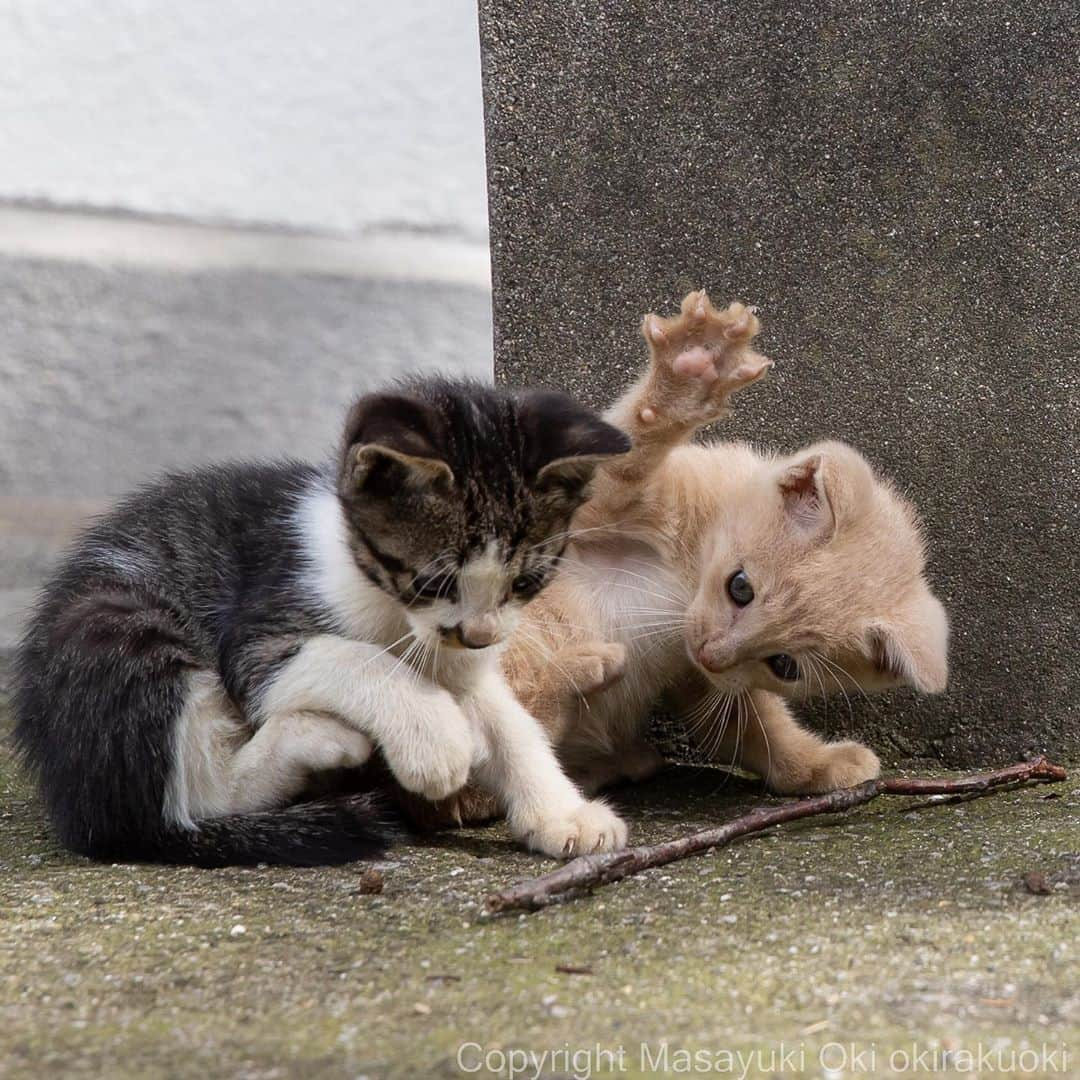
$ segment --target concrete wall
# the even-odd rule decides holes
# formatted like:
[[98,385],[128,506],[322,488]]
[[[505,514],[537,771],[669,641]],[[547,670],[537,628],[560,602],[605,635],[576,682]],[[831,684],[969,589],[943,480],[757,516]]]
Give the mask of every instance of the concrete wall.
[[1040,0],[1021,9],[975,0],[941,7],[870,0],[855,7],[667,0],[658,3],[525,5],[508,0],[482,0],[498,374],[512,380],[549,379],[600,405],[631,377],[644,355],[636,332],[642,311],[670,308],[692,286],[762,305],[765,349],[778,360],[774,379],[741,403],[728,433],[790,448],[827,434],[852,441],[920,504],[929,525],[932,577],[954,619],[953,686],[940,700],[900,695],[874,705],[832,705],[826,727],[862,730],[887,759],[927,755],[955,764],[1039,750],[1080,751],[1080,678],[1077,665],[1078,529],[1077,441],[1080,407],[1075,362],[1078,286],[1074,245],[1075,195],[1067,180],[1075,157],[1072,9],[1058,0]]
[[352,231],[389,227],[449,232],[481,239],[486,235],[479,65],[475,5],[469,0],[320,0],[302,5],[241,0],[189,0],[175,5],[152,0],[12,0],[0,8],[0,200],[29,200],[212,220]]
[[0,658],[11,643],[41,575],[88,512],[157,471],[226,457],[320,456],[335,442],[344,407],[352,396],[411,370],[434,368],[484,377],[491,373],[490,287],[477,15],[471,0],[429,0],[284,3],[130,0],[17,0],[0,5]]

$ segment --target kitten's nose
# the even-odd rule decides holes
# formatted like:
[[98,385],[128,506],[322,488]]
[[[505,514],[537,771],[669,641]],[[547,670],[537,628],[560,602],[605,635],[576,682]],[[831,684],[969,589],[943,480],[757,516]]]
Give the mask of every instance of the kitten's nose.
[[696,658],[697,662],[706,670],[713,673],[719,673],[725,669],[724,657],[713,649],[711,650],[707,641],[698,648]]
[[492,612],[482,615],[463,620],[456,628],[458,638],[462,645],[471,649],[479,649],[487,647],[495,643],[498,637],[498,619]]

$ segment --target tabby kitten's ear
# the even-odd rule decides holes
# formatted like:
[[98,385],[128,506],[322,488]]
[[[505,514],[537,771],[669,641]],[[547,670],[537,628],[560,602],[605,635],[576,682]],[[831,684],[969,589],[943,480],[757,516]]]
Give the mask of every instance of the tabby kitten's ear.
[[386,497],[405,488],[449,490],[454,480],[452,471],[442,456],[443,422],[437,412],[426,403],[406,395],[381,393],[364,396],[353,405],[346,422],[339,483],[343,495],[363,493]]
[[564,495],[573,500],[583,500],[585,489],[597,467],[608,458],[629,452],[632,444],[627,435],[561,392],[548,390],[524,391],[518,398],[518,414],[527,449],[525,464],[527,481],[538,492]]

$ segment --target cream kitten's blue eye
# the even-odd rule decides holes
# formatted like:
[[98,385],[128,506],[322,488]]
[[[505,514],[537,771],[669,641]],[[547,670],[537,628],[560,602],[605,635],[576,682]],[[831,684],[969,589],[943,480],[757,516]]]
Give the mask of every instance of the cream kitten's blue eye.
[[798,679],[800,672],[796,660],[788,654],[776,654],[767,658],[765,662],[777,678],[786,681],[794,681]]
[[751,583],[745,571],[740,569],[729,578],[727,585],[727,590],[730,597],[737,606],[743,607],[749,604],[754,598],[755,594]]

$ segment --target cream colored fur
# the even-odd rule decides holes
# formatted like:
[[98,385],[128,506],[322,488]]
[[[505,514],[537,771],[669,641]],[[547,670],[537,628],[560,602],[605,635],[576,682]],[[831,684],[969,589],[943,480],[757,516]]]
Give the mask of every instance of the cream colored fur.
[[[731,394],[764,375],[771,363],[749,348],[759,326],[754,312],[737,303],[718,313],[703,293],[691,293],[674,319],[646,316],[642,329],[650,350],[650,368],[607,415],[635,439],[635,450],[598,471],[592,499],[578,512],[574,545],[557,580],[528,607],[505,660],[509,681],[525,705],[548,727],[570,772],[590,791],[620,777],[642,779],[662,763],[645,739],[648,711],[666,693],[686,717],[687,730],[710,757],[758,771],[777,792],[821,792],[876,776],[880,765],[872,750],[853,742],[829,743],[797,725],[787,700],[908,684],[931,693],[945,688],[948,620],[924,578],[924,543],[914,509],[848,445],[825,441],[788,456],[767,455],[741,444],[688,445],[697,429],[724,414]],[[754,587],[754,601],[740,609],[727,593],[727,583],[736,570],[745,570]],[[764,662],[775,654],[788,654],[798,661],[799,679],[784,682]]]

